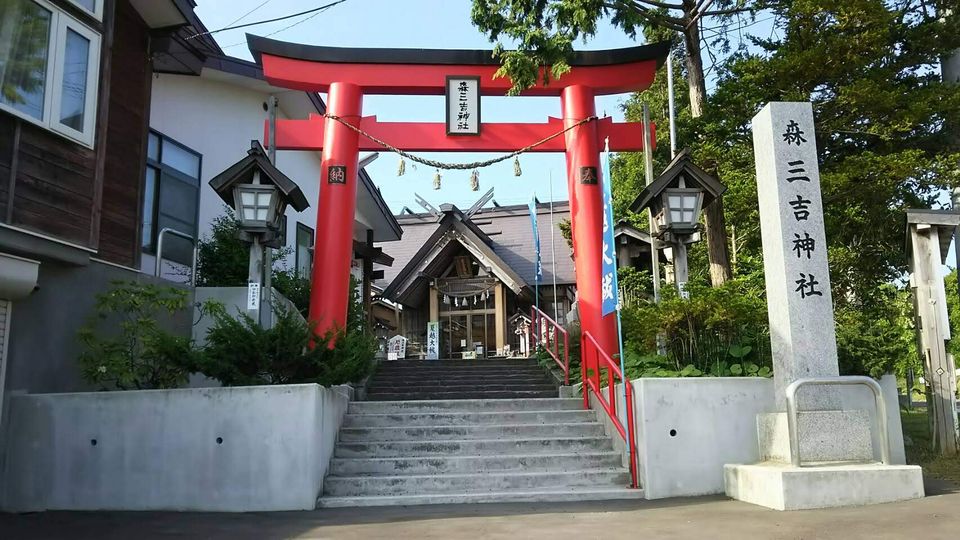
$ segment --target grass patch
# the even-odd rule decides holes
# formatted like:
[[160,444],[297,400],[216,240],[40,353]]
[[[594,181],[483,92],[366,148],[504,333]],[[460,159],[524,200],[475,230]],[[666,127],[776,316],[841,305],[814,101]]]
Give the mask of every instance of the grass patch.
[[907,464],[921,465],[926,476],[949,481],[960,487],[960,456],[952,457],[945,457],[937,455],[931,450],[931,436],[928,417],[925,409],[915,409],[911,411],[901,411],[901,417],[905,439],[905,447]]

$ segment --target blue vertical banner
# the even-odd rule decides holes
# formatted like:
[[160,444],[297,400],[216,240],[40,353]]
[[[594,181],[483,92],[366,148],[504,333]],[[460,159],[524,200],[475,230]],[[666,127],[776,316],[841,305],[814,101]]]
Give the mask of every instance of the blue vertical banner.
[[602,317],[616,311],[618,304],[618,286],[615,251],[612,203],[612,192],[611,187],[612,181],[610,173],[610,154],[607,148],[601,155],[601,175],[600,182],[602,186],[603,213],[602,232],[602,262],[601,281]]
[[536,196],[533,194],[529,203],[529,207],[535,250],[535,282],[538,284],[542,282],[543,276],[543,270],[541,258],[541,254],[539,234],[537,223],[537,215]]

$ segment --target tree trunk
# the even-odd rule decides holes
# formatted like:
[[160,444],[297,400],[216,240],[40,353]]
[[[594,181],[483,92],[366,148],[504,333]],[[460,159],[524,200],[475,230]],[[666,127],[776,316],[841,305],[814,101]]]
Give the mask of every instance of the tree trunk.
[[[731,279],[732,275],[723,208],[723,200],[721,195],[710,205],[704,208],[705,224],[711,283],[716,287]],[[684,31],[685,49],[686,53],[685,60],[687,69],[691,114],[694,119],[703,115],[706,98],[706,91],[698,24],[692,24]],[[689,14],[694,8],[696,4],[695,0],[683,0],[684,10]]]

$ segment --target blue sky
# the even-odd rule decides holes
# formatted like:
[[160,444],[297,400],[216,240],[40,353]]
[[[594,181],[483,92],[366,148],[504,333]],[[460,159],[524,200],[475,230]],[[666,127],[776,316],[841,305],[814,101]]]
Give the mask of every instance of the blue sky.
[[[446,48],[492,48],[492,44],[470,22],[470,0],[349,0],[297,25],[283,30],[305,17],[215,34],[215,38],[228,55],[251,59],[244,38],[245,31],[265,36],[276,31],[274,39],[330,46],[353,47]],[[495,199],[501,204],[526,203],[535,190],[541,201],[549,200],[551,172],[554,200],[565,200],[567,196],[564,156],[559,153],[526,154],[520,158],[523,174],[520,178],[514,177],[512,160],[480,170],[480,192],[469,190],[469,171],[447,171],[443,173],[442,190],[432,190],[433,170],[421,165],[414,171],[408,161],[406,176],[396,177],[397,159],[394,154],[381,153],[381,157],[367,168],[391,208],[397,212],[405,205],[420,211],[414,200],[414,193],[418,193],[435,206],[448,201],[467,208],[490,187],[495,187]],[[364,115],[376,115],[383,121],[444,121],[442,96],[366,96],[363,103]],[[484,122],[545,122],[548,116],[560,117],[560,98],[484,97],[482,106]],[[209,29],[223,28],[264,0],[198,0],[197,13]],[[321,4],[313,0],[271,0],[236,24],[256,21],[302,11]],[[604,25],[595,39],[578,47],[585,50],[628,47],[640,44],[610,25]],[[627,95],[598,97],[597,112],[623,120],[619,105]],[[493,157],[498,154],[443,153],[420,155],[448,162],[466,162]]]

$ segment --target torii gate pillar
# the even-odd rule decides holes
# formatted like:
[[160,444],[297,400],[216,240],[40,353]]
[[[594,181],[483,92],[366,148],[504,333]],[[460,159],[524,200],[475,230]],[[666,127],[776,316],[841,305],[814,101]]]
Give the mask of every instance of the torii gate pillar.
[[[577,281],[577,298],[582,330],[590,332],[604,351],[618,351],[615,317],[611,316],[603,320],[601,307],[602,205],[601,188],[599,182],[600,161],[596,123],[589,122],[565,132],[565,153],[567,170],[568,190],[571,208],[571,223]],[[573,85],[563,88],[561,94],[561,105],[564,127],[569,127],[586,118],[595,116],[595,96],[592,88],[582,85]],[[588,170],[593,177],[586,176]]]
[[[353,230],[358,176],[359,134],[331,118],[327,118],[325,122],[314,252],[309,320],[315,322],[320,333],[345,328],[349,296],[350,268],[353,257]],[[359,86],[344,82],[332,82],[329,89],[327,111],[358,127],[360,123],[363,93]]]

